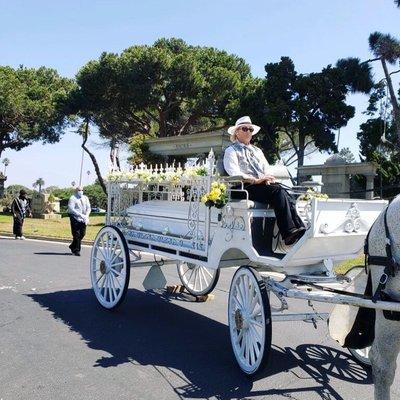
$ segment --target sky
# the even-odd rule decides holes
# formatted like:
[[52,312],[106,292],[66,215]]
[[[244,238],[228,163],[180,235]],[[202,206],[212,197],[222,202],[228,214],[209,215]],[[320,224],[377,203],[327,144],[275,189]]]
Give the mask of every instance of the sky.
[[[118,53],[131,45],[152,43],[161,37],[180,37],[190,44],[216,47],[244,58],[251,67],[253,75],[263,77],[265,63],[278,61],[282,55],[292,58],[299,73],[317,72],[329,64],[333,64],[340,58],[355,56],[363,60],[371,58],[368,47],[368,37],[371,32],[378,31],[400,37],[400,10],[395,7],[393,0],[259,0],[255,1],[231,0],[148,0],[144,1],[126,0],[101,1],[89,0],[48,1],[44,0],[0,0],[0,64],[15,67],[22,65],[29,67],[43,66],[54,68],[63,76],[74,77],[79,68],[105,51]],[[7,170],[8,184],[23,184],[30,187],[37,178],[44,178],[45,186],[56,185],[64,187],[79,179],[81,157],[80,138],[76,133],[67,131],[58,144],[48,145],[35,144],[18,152],[6,151],[1,155],[10,159],[11,163]],[[339,148],[350,147],[354,154],[358,155],[358,143],[356,136],[359,126],[367,117],[361,113],[366,109],[368,97],[360,95],[349,96],[348,102],[356,107],[356,116],[341,130]],[[88,144],[96,155],[104,173],[108,167],[108,150],[102,146],[99,138],[95,134]],[[83,184],[91,183],[95,178],[94,169],[89,159],[85,155]],[[306,164],[322,163],[328,155],[324,153],[314,155],[306,160]],[[379,64],[373,68],[377,80],[382,76]]]

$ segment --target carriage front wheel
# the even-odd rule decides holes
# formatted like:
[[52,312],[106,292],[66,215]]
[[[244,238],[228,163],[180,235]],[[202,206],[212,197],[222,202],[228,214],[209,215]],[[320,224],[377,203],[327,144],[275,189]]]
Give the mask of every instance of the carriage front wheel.
[[267,365],[271,347],[272,326],[271,321],[271,312],[269,299],[265,283],[258,273],[252,268],[245,266],[241,266],[236,272],[232,280],[229,293],[228,310],[228,318],[231,343],[234,355],[242,371],[248,375],[253,375],[263,370]]
[[212,292],[216,285],[218,281],[220,272],[219,269],[213,269],[194,264],[193,263],[179,262],[177,266],[178,274],[180,278],[182,284],[186,289],[190,293],[195,296],[203,296],[208,294]]
[[96,298],[102,306],[108,309],[113,309],[119,306],[122,302],[126,294],[128,288],[130,275],[130,265],[129,250],[125,239],[122,233],[117,227],[107,226],[101,229],[97,235],[94,242],[91,254],[90,267],[90,272],[92,285]]

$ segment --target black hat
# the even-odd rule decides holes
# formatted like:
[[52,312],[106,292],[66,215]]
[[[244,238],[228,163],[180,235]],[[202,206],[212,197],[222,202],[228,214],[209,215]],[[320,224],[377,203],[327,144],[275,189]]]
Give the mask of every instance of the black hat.
[[20,190],[19,194],[22,195],[27,195],[27,192],[23,189],[21,190]]

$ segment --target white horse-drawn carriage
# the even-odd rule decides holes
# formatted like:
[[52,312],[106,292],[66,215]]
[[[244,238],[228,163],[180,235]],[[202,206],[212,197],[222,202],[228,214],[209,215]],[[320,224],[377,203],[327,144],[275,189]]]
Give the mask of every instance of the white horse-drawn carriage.
[[[218,281],[220,268],[237,267],[230,286],[228,308],[229,331],[234,355],[242,371],[249,375],[255,374],[266,365],[271,343],[271,321],[288,320],[315,321],[321,317],[312,309],[309,313],[289,314],[286,298],[296,298],[313,301],[399,311],[399,304],[379,301],[374,303],[365,297],[323,290],[331,284],[343,282],[347,278],[336,276],[334,269],[335,263],[358,256],[370,227],[388,202],[382,200],[326,199],[311,198],[297,201],[297,209],[307,228],[305,235],[293,246],[285,246],[279,235],[273,210],[248,200],[240,178],[214,175],[214,157],[209,157],[201,168],[195,167],[182,168],[170,165],[150,167],[141,166],[133,171],[113,173],[108,181],[108,203],[106,225],[96,237],[91,256],[90,267],[93,290],[100,304],[109,310],[117,307],[123,300],[129,284],[130,268],[151,267],[145,280],[145,288],[160,288],[166,283],[159,265],[176,266],[183,286],[193,295],[206,295],[213,290]],[[206,207],[201,198],[216,186],[215,181],[220,189],[226,187],[227,203],[223,208]],[[155,255],[155,262],[141,261],[141,251]],[[188,152],[187,146],[180,146],[175,143],[167,151]],[[234,191],[243,193],[244,200],[233,200],[231,196]],[[269,300],[273,297],[278,306],[272,309]],[[210,146],[203,139],[200,146]],[[160,141],[157,146],[168,145]],[[284,180],[289,176],[279,176]],[[285,170],[280,166],[277,171]]]

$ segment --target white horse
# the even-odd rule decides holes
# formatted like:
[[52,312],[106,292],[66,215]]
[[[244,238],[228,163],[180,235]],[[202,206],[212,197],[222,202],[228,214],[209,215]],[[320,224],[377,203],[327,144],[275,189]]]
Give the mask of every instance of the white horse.
[[[398,354],[400,350],[400,321],[392,321],[385,318],[382,311],[377,310],[376,314],[375,331],[375,338],[370,351],[369,356],[371,363],[375,389],[375,400],[390,400],[390,388],[394,380],[396,369],[396,362]],[[387,213],[387,222],[391,238],[393,256],[400,263],[400,196],[397,196],[390,204]],[[381,256],[386,257],[386,235],[384,221],[384,212],[382,212],[373,226],[369,236],[369,254],[373,256]],[[393,300],[400,302],[400,273],[394,277],[389,277],[388,281],[384,290]],[[370,265],[374,294],[378,284],[379,280],[383,273],[384,267],[377,265]]]

